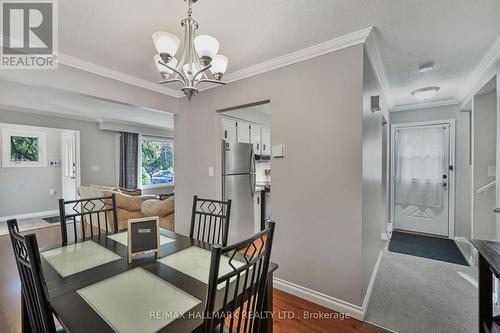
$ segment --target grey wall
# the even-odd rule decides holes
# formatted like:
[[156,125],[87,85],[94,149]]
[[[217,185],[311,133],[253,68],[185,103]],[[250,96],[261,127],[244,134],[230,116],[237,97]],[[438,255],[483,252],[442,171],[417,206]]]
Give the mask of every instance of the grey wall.
[[473,238],[495,240],[496,236],[495,215],[492,210],[495,206],[495,190],[488,191],[488,194],[477,194],[475,190],[494,180],[496,176],[488,176],[488,167],[496,167],[497,121],[496,90],[486,94],[474,96],[472,109],[473,111],[473,123],[474,127],[473,134],[473,171]]
[[[87,122],[44,115],[39,115],[15,111],[0,110],[0,123],[5,123],[47,127],[53,128],[79,130],[80,134],[81,182],[82,185],[94,184],[111,185],[115,185],[116,181],[116,145],[115,132],[98,130],[98,123]],[[23,198],[18,196],[19,207],[12,209],[18,212],[16,214],[32,212],[37,212],[38,210],[30,208],[26,212],[27,205],[22,202]],[[39,195],[48,196],[48,191],[43,187],[31,189]],[[90,166],[99,166],[100,171],[91,171]],[[1,191],[2,195],[6,191],[2,183]],[[53,204],[50,209],[57,209],[57,205]],[[0,216],[4,215],[0,210]],[[36,182],[32,185],[40,184]]]
[[455,236],[461,237],[470,238],[471,222],[471,195],[472,171],[470,161],[470,116],[469,112],[461,112],[458,105],[419,109],[406,111],[391,112],[391,124],[406,123],[450,119],[455,119],[456,123],[455,144],[455,225]]
[[[368,58],[365,51],[363,61],[363,130],[362,143],[363,147],[362,174],[362,206],[363,210],[362,225],[362,234],[363,238],[362,249],[362,278],[363,294],[366,292],[372,273],[380,251],[380,233],[381,225],[386,221],[384,220],[387,203],[383,195],[383,177],[382,172],[383,160],[383,149],[382,132],[383,114],[388,112],[387,108],[383,99],[383,95]],[[381,96],[381,105],[384,111],[371,111],[371,96]]]
[[[46,133],[47,166],[43,167],[27,168],[5,168],[0,166],[0,182],[1,186],[0,195],[0,217],[15,215],[23,213],[40,212],[57,209],[57,203],[58,195],[62,193],[62,178],[61,167],[48,167],[48,160],[61,160],[61,135],[62,131],[58,129],[35,127],[22,127],[10,124],[0,123],[0,132],[4,129],[12,129],[33,130]],[[53,196],[49,194],[50,189],[55,189],[57,194]],[[2,139],[0,136],[0,156],[2,148]]]
[[[176,160],[176,231],[186,234],[189,229],[190,208],[193,194],[220,198],[220,146],[217,139],[220,131],[220,116],[215,110],[270,99],[272,108],[271,119],[272,143],[286,145],[287,156],[282,159],[273,159],[270,164],[273,171],[272,182],[273,217],[277,222],[273,259],[281,266],[276,273],[277,277],[360,306],[364,296],[362,274],[362,197],[363,57],[362,44],[332,53],[202,92],[190,102],[182,99],[179,113],[175,118]],[[209,166],[216,166],[216,177],[208,177]],[[367,260],[367,267],[374,265]]]

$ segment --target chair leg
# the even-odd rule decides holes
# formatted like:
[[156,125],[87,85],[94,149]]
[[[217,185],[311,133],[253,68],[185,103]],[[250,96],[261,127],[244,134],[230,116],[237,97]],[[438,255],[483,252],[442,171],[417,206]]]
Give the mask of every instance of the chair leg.
[[32,331],[31,325],[30,322],[28,315],[26,306],[23,294],[23,292],[21,292],[21,332],[24,333],[31,333]]

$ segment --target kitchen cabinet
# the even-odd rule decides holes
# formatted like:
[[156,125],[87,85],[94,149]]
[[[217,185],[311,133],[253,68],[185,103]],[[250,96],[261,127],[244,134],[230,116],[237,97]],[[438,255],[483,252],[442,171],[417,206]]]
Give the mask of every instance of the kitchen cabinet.
[[257,155],[261,154],[261,126],[253,124],[251,124],[250,127],[250,138],[252,145],[253,143],[254,154],[258,154]]
[[245,122],[239,121],[237,121],[237,142],[242,143],[251,143],[250,140],[250,124]]
[[271,135],[270,128],[264,127],[262,127],[261,132],[261,143],[262,147],[261,148],[261,154],[264,155],[270,155],[271,153]]
[[235,120],[230,119],[226,118],[222,118],[222,138],[229,142],[236,142],[237,140],[237,121]]

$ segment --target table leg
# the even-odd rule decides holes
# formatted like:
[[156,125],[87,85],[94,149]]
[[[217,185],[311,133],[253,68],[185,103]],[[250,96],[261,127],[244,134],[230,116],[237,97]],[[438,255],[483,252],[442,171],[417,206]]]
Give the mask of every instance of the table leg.
[[478,290],[479,304],[479,333],[484,333],[489,332],[492,324],[493,319],[492,296],[493,292],[492,287],[492,273],[489,268],[488,264],[481,254],[479,257],[479,286]]
[[260,321],[260,329],[259,333],[273,333],[273,320],[272,316],[273,308],[273,273],[268,274],[266,292],[264,299],[263,310],[264,315],[265,313],[264,319]]

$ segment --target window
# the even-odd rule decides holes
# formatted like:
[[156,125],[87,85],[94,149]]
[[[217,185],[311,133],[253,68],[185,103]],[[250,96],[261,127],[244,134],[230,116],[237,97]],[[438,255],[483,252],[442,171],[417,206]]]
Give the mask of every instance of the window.
[[141,141],[141,180],[143,188],[167,186],[174,184],[174,144],[172,140],[144,137]]

